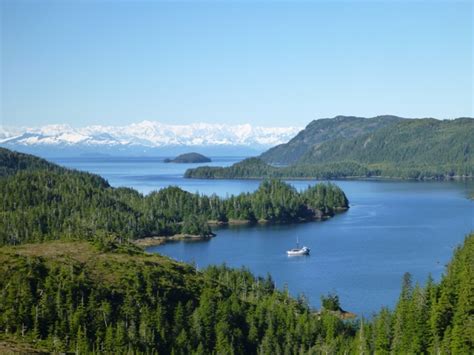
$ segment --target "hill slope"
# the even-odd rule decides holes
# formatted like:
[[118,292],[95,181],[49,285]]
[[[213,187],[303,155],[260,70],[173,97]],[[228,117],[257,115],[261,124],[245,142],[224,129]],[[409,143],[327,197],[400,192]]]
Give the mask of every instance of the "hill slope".
[[[35,347],[56,352],[141,353],[188,354],[194,352],[200,354],[221,353],[256,354],[260,348],[267,353],[277,347],[286,347],[290,353],[311,347],[325,321],[337,325],[339,334],[352,334],[352,325],[346,325],[334,315],[326,314],[322,319],[313,315],[306,304],[291,298],[287,292],[276,290],[270,277],[257,279],[246,270],[235,270],[224,267],[211,267],[203,272],[198,272],[190,266],[172,261],[164,257],[136,252],[132,249],[112,243],[99,247],[83,242],[49,242],[0,249],[0,342],[30,341]],[[305,323],[305,331],[299,327]]]
[[465,164],[474,165],[474,119],[461,118],[451,121],[447,120],[441,121],[433,119],[403,120],[389,126],[380,128],[372,132],[349,139],[339,139],[314,146],[299,159],[297,163],[314,164],[341,161],[353,161],[370,164],[384,163],[410,165],[429,165],[434,166],[448,164]]
[[259,158],[268,163],[273,164],[282,164],[286,165],[295,163],[297,161],[313,148],[317,147],[323,143],[337,139],[347,139],[359,136],[396,123],[404,119],[399,117],[386,115],[369,118],[346,116],[337,116],[331,119],[319,119],[313,121],[288,142],[274,147],[261,154]]
[[[261,155],[273,161],[274,154],[282,156],[285,161],[295,159],[292,165],[281,167],[270,166],[260,159],[248,159],[227,168],[203,167],[188,170],[184,176],[191,178],[265,178],[271,177],[286,178],[315,178],[328,179],[353,177],[380,177],[422,179],[446,179],[454,176],[474,177],[474,118],[459,118],[455,120],[415,119],[390,118],[379,118],[379,126],[368,133],[355,132],[355,136],[347,138],[333,138],[341,135],[337,123],[340,118],[335,119],[335,132],[331,135],[332,139],[321,142],[309,147],[309,142],[314,143],[312,139],[303,137],[316,134],[313,123],[307,132],[303,131],[287,146],[277,146],[274,151],[268,151],[269,155]],[[366,122],[373,119],[343,118],[344,124]],[[386,122],[384,127],[380,122]]]
[[111,232],[125,240],[130,240],[155,236],[168,236],[181,233],[195,235],[208,236],[211,232],[208,222],[227,223],[230,219],[253,223],[261,220],[278,223],[309,221],[319,218],[332,216],[336,211],[348,208],[348,201],[342,190],[335,185],[321,184],[300,192],[285,183],[277,181],[265,181],[254,193],[244,193],[226,198],[194,194],[172,186],[144,196],[130,188],[112,188],[106,180],[97,175],[71,170],[47,163],[46,161],[22,154],[13,153],[3,150],[6,170],[10,175],[0,178],[0,195],[2,199],[0,206],[0,244],[14,244],[55,239],[98,239]]
[[53,242],[0,248],[0,346],[1,350],[38,348],[45,351],[86,353],[90,352],[125,353],[135,352],[152,353],[226,353],[244,354],[297,353],[435,353],[469,354],[474,350],[474,267],[474,234],[466,238],[463,248],[458,248],[440,283],[429,280],[424,288],[412,284],[410,274],[405,274],[399,301],[394,311],[383,309],[369,321],[344,322],[337,311],[341,308],[337,296],[322,297],[322,304],[327,307],[315,315],[302,298],[292,299],[286,290],[277,291],[270,277],[256,278],[246,270],[236,270],[225,267],[211,267],[200,273],[191,267],[157,255],[147,255],[129,246],[111,241],[95,245],[84,242]]
[[41,169],[44,170],[48,170],[52,171],[61,169],[58,165],[49,162],[44,159],[32,155],[20,153],[3,148],[0,147],[0,178],[11,175],[23,170],[27,170],[32,171]]

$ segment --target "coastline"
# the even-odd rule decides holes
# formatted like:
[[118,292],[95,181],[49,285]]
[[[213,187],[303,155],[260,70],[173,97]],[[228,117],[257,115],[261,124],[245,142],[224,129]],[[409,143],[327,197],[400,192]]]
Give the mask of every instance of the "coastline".
[[[280,222],[261,219],[256,221],[232,219],[226,222],[214,220],[210,220],[207,222],[210,226],[221,227],[265,225],[270,225],[301,223],[308,223],[310,222],[327,220],[337,214],[347,211],[350,207],[344,208],[340,207],[335,209],[334,215],[326,215],[319,213],[311,219],[306,219],[290,221],[282,221]],[[214,233],[205,236],[188,234],[177,234],[169,236],[157,236],[141,238],[134,240],[132,243],[144,249],[149,247],[163,245],[169,242],[180,241],[192,242],[210,240],[218,235]]]
[[257,225],[279,225],[283,224],[283,225],[299,223],[306,223],[310,222],[326,220],[330,218],[339,213],[347,211],[350,207],[339,207],[334,209],[334,214],[323,214],[322,212],[318,211],[313,218],[307,219],[302,219],[286,221],[273,221],[265,219],[260,219],[256,221],[231,219],[227,222],[212,220],[208,221],[209,226],[226,226]]
[[269,176],[243,177],[204,177],[186,176],[186,173],[183,177],[184,179],[207,180],[254,180],[259,181],[267,179],[276,179],[290,181],[309,181],[313,180],[318,181],[403,181],[426,182],[442,182],[453,181],[474,180],[474,175],[464,176],[445,176],[442,179],[434,177],[421,179],[392,176],[351,176],[330,178],[314,177],[299,177],[283,176],[273,177]]

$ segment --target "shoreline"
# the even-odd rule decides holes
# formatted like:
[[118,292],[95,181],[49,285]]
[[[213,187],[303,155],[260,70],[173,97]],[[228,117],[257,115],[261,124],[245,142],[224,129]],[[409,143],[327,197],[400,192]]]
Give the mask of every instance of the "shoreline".
[[[347,211],[350,207],[344,208],[340,207],[335,210],[334,215],[318,215],[311,219],[280,222],[275,222],[268,220],[256,220],[258,221],[232,219],[226,222],[213,220],[207,222],[210,226],[219,227],[245,226],[266,225],[284,225],[306,223],[326,220],[340,213]],[[134,240],[133,243],[137,246],[145,249],[149,247],[163,245],[169,242],[181,241],[192,242],[210,240],[218,235],[215,233],[211,232],[211,234],[206,236],[186,234],[177,234],[169,236],[157,236],[141,238]]]
[[269,176],[261,177],[192,177],[188,177],[184,175],[183,179],[208,180],[254,180],[259,181],[267,179],[275,179],[291,181],[309,181],[313,180],[318,181],[394,181],[401,182],[405,181],[422,182],[444,182],[453,181],[474,180],[474,176],[450,176],[442,179],[436,178],[427,178],[423,179],[409,178],[398,177],[382,176],[373,176],[369,177],[365,176],[352,176],[331,178],[315,177],[289,177],[285,176],[273,177]]

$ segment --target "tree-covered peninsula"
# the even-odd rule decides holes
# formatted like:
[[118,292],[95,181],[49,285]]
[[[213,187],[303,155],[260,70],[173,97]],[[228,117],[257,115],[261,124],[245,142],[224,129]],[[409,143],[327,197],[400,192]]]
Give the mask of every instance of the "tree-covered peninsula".
[[409,273],[403,278],[401,294],[394,310],[383,309],[370,319],[343,320],[338,299],[335,295],[321,298],[324,308],[318,311],[311,308],[302,297],[295,299],[285,290],[276,289],[271,277],[257,278],[245,269],[237,270],[226,267],[210,267],[202,271],[158,255],[149,255],[137,248],[113,239],[94,242],[78,242],[52,241],[43,243],[0,247],[0,351],[33,352],[31,351],[91,353],[206,354],[417,354],[421,353],[466,354],[474,352],[474,272],[474,234],[456,252],[440,283],[429,280],[424,287],[413,285]]
[[177,187],[168,187],[145,196],[130,188],[112,188],[107,181],[97,175],[66,169],[34,157],[0,149],[0,157],[8,168],[0,180],[0,195],[2,199],[0,207],[0,244],[15,244],[56,239],[93,239],[110,232],[125,240],[134,240],[147,237],[186,234],[206,236],[211,234],[210,223],[257,222],[287,223],[313,220],[331,216],[338,211],[348,209],[348,201],[343,191],[334,184],[320,183],[301,192],[279,180],[265,180],[255,192],[222,198],[215,195],[207,196],[187,192]]

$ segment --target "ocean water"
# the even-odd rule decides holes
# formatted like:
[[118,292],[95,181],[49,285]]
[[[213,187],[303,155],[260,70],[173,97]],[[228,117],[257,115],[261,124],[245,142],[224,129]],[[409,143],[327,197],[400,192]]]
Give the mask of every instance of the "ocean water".
[[[178,260],[195,263],[200,269],[210,264],[225,264],[236,267],[245,266],[258,275],[271,274],[278,287],[286,286],[293,295],[304,294],[312,306],[318,307],[321,295],[333,292],[338,293],[343,308],[361,315],[369,316],[383,306],[393,307],[398,297],[403,274],[408,271],[412,274],[414,282],[424,283],[430,274],[438,281],[456,248],[470,231],[474,231],[474,201],[467,198],[469,192],[474,191],[474,182],[336,181],[350,199],[350,209],[327,221],[288,225],[227,227],[215,230],[218,236],[208,241],[196,242],[176,242],[149,248],[149,252],[157,252]],[[128,186],[145,193],[171,185],[177,185],[189,191],[207,194],[216,193],[221,196],[256,190],[260,182],[253,180],[186,180],[182,176],[186,168],[197,165],[163,163],[163,158],[62,158],[54,160],[62,165],[99,174],[107,179],[114,186]],[[311,255],[300,257],[287,257],[286,250],[294,247],[297,238],[301,244],[311,247]],[[212,165],[230,165],[242,158],[214,158]],[[288,181],[298,189],[302,189],[318,181]]]
[[[131,187],[145,194],[172,185],[179,186],[191,192],[197,192],[209,194],[214,192],[223,193],[227,193],[227,188],[229,193],[238,193],[245,187],[237,181],[230,183],[223,183],[219,182],[212,184],[205,180],[199,180],[183,179],[183,175],[186,169],[205,165],[210,166],[228,166],[243,159],[243,157],[212,157],[212,163],[196,164],[189,164],[167,163],[163,162],[166,157],[75,157],[71,158],[51,158],[50,160],[64,166],[71,168],[98,174],[107,179],[112,186]],[[213,191],[215,186],[218,191]],[[257,182],[254,186],[258,186]]]

